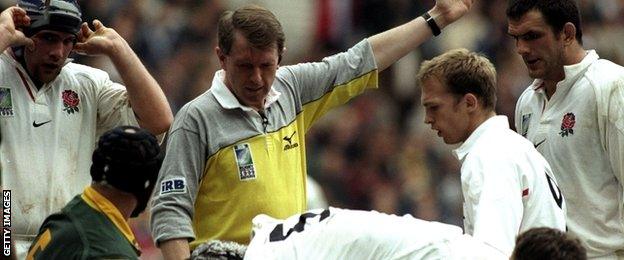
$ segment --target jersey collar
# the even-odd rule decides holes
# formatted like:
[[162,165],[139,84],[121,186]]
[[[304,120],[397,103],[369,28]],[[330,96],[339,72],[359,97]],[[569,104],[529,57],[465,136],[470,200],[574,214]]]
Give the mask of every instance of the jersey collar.
[[102,213],[122,232],[125,237],[134,247],[138,254],[140,252],[140,248],[138,243],[134,235],[127,222],[122,215],[115,205],[94,189],[89,185],[84,191],[81,196],[81,197],[89,206],[98,211]]
[[[215,73],[212,83],[211,91],[221,106],[226,109],[234,109],[239,108],[245,111],[253,111],[256,110],[248,106],[242,105],[234,95],[227,87],[224,82],[225,76],[225,71],[220,70]],[[265,101],[264,108],[268,108],[272,103],[276,102],[281,94],[272,86],[267,96]]]
[[[557,83],[557,90],[570,88],[584,73],[590,65],[594,62],[600,58],[594,49],[586,51],[585,56],[582,61],[576,64],[568,65],[564,66],[565,79]],[[534,90],[542,90],[543,83],[543,79],[535,79],[531,85]]]
[[461,146],[453,151],[456,157],[462,162],[466,156],[472,149],[479,139],[490,129],[509,129],[509,124],[507,116],[498,115],[490,118],[485,121],[473,131],[467,139],[461,145]]

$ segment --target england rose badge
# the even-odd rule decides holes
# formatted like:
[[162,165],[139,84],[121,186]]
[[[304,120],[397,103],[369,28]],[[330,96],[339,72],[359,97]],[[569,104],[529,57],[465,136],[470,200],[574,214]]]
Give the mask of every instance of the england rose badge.
[[561,128],[561,132],[559,134],[563,137],[574,134],[573,128],[575,124],[575,116],[572,112],[565,114],[562,120]]
[[63,111],[65,111],[69,114],[73,114],[75,112],[79,112],[79,108],[78,107],[80,100],[78,94],[72,90],[66,90],[62,92],[63,105],[64,105]]

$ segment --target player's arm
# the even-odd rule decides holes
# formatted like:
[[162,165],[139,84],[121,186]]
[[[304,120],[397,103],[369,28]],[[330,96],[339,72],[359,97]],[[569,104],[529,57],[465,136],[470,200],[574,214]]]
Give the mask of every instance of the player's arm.
[[606,143],[607,151],[614,173],[622,188],[624,188],[624,160],[621,159],[624,158],[624,78],[622,78],[616,82],[617,86],[614,87],[614,91],[611,93],[609,98],[608,119],[606,129]]
[[472,205],[473,227],[473,236],[510,255],[522,220],[523,214],[522,192],[517,183],[511,178],[515,173],[512,165],[500,164],[501,163],[493,164],[492,161],[503,161],[498,158],[480,159],[468,167],[470,172],[462,172],[462,176],[472,176],[467,180],[462,180],[462,182],[466,181],[470,186],[466,192],[466,204]]
[[171,239],[173,240],[168,240],[160,244],[160,248],[162,252],[163,256],[165,260],[184,259],[188,259],[190,256],[190,251],[189,244],[187,239]]
[[30,24],[30,19],[24,10],[18,7],[9,7],[0,13],[0,52],[2,52],[7,48],[11,46],[29,45],[33,44],[32,40],[26,37],[21,31],[17,29],[18,27],[27,26]]
[[[419,17],[409,22],[389,30],[373,36],[369,38],[374,54],[379,71],[383,70],[410,52],[416,49],[419,45],[433,36],[432,31],[423,17]],[[439,28],[442,29],[464,15],[470,8],[474,0],[437,0],[435,6],[428,12],[435,21]]]
[[156,81],[150,74],[126,41],[114,30],[106,27],[99,20],[94,20],[93,24],[95,31],[92,31],[86,23],[83,23],[81,30],[78,35],[78,42],[73,49],[78,53],[89,55],[105,55],[109,57],[119,72],[127,90],[130,103],[141,127],[147,129],[154,134],[158,135],[166,131],[173,120],[173,116],[167,100],[159,85]]
[[206,163],[206,144],[204,135],[208,133],[207,126],[200,118],[189,113],[189,107],[185,106],[178,114],[168,137],[165,156],[152,199],[151,216],[151,223],[152,235],[156,245],[160,247],[166,259],[178,259],[177,257],[188,257],[190,253],[188,243],[195,238],[192,226],[192,220],[194,216],[194,206],[200,183]]

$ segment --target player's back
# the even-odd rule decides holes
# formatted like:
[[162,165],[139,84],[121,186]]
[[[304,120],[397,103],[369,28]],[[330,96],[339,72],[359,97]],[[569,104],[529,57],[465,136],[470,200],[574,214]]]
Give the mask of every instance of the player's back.
[[377,212],[351,210],[331,208],[324,210],[320,209],[309,211],[303,214],[293,216],[283,221],[274,219],[265,215],[256,216],[253,221],[254,235],[245,255],[245,259],[432,259],[488,259],[506,259],[503,254],[482,243],[462,234],[461,227],[420,220],[408,215],[403,216],[389,215]]

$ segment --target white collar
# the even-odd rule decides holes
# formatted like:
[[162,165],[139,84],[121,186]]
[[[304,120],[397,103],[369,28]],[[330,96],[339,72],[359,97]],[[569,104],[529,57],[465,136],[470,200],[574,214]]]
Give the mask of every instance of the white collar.
[[[235,96],[224,83],[225,77],[225,71],[220,70],[215,73],[212,83],[211,91],[221,106],[226,109],[232,109],[239,108],[245,111],[254,111],[256,110],[248,106],[242,105]],[[268,108],[271,104],[277,101],[281,93],[271,86],[264,103],[264,108]]]
[[[561,87],[569,87],[573,85],[577,80],[592,63],[599,59],[599,57],[595,50],[587,50],[585,56],[582,61],[576,64],[568,65],[564,66],[565,79],[557,83],[557,90]],[[531,85],[534,90],[538,90],[542,87],[543,79],[535,79]]]
[[473,131],[470,135],[461,145],[461,146],[453,151],[456,157],[462,162],[466,156],[474,146],[480,138],[482,136],[490,129],[509,129],[509,125],[508,118],[502,115],[497,115],[486,120]]

